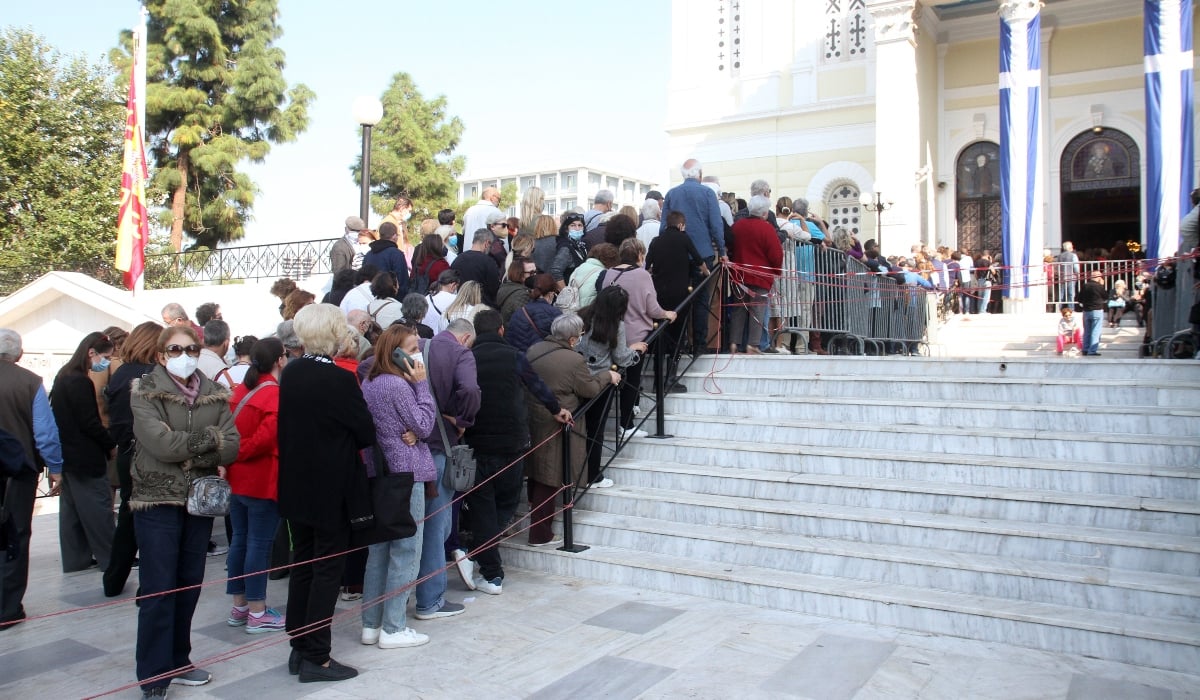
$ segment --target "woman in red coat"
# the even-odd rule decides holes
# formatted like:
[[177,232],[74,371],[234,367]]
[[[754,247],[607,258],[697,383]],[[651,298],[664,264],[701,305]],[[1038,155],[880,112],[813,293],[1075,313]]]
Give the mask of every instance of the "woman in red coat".
[[276,338],[265,338],[256,342],[250,352],[250,366],[242,383],[236,387],[230,400],[241,441],[236,461],[228,469],[227,476],[233,494],[230,512],[234,532],[227,558],[227,593],[233,597],[233,606],[227,621],[230,626],[241,626],[250,634],[279,631],[285,628],[285,616],[267,607],[265,602],[270,554],[279,520],[277,502],[279,377],[287,359],[282,343]]
[[749,216],[735,223],[732,230],[734,243],[731,258],[734,265],[732,276],[734,286],[731,300],[730,335],[731,353],[744,352],[759,353],[758,342],[765,327],[768,297],[774,280],[781,274],[782,248],[775,227],[765,220],[772,204],[765,196],[755,196],[748,202]]

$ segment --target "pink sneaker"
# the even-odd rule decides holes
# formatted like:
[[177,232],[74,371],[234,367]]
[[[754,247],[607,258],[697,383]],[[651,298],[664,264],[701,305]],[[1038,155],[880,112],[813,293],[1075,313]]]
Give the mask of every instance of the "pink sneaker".
[[227,620],[227,624],[234,627],[245,626],[249,615],[248,609],[239,611],[235,606],[230,612]]
[[248,615],[246,626],[246,633],[251,634],[263,633],[284,630],[286,625],[286,617],[273,609],[268,608],[260,618],[253,615]]

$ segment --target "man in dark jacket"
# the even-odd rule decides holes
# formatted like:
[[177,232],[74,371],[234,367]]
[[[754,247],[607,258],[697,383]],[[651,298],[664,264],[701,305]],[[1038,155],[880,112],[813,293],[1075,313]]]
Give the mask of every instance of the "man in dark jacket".
[[481,394],[481,404],[473,425],[465,433],[466,442],[474,449],[477,465],[476,488],[467,494],[472,556],[482,578],[499,589],[504,577],[499,547],[500,534],[509,524],[519,502],[523,475],[522,453],[530,447],[529,430],[524,388],[530,392],[562,423],[571,421],[571,413],[560,406],[555,396],[533,369],[524,355],[505,341],[501,315],[498,311],[488,309],[479,312],[474,319],[477,336],[471,351],[474,356]]
[[59,434],[41,377],[16,364],[23,352],[21,338],[14,330],[0,328],[0,428],[16,438],[22,445],[24,461],[17,473],[1,475],[12,478],[0,478],[0,497],[5,505],[5,519],[0,522],[0,550],[9,556],[0,556],[0,631],[24,621],[26,615],[22,602],[27,585],[32,521],[37,485],[42,462],[50,469],[51,495],[59,491],[63,461]]
[[384,222],[379,228],[380,240],[371,242],[369,252],[364,256],[363,265],[373,265],[380,272],[389,271],[395,274],[399,284],[398,292],[393,298],[401,301],[407,294],[409,286],[408,266],[404,253],[399,250],[397,242],[398,230],[394,223]]
[[1103,283],[1103,274],[1099,271],[1093,271],[1076,298],[1083,309],[1083,356],[1100,356],[1099,347],[1103,317],[1108,295]]
[[455,258],[451,269],[458,272],[462,283],[474,280],[482,286],[482,302],[495,308],[496,296],[500,283],[499,269],[492,257],[488,254],[495,237],[491,230],[482,227],[473,233],[472,240],[472,247]]

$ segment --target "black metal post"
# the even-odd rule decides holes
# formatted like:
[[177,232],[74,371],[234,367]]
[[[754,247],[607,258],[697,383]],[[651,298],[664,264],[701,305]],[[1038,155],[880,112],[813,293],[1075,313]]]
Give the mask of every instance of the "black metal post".
[[362,124],[362,144],[360,202],[360,217],[365,225],[369,225],[369,202],[370,180],[370,153],[372,125]]
[[[655,351],[655,368],[654,379],[656,403],[655,410],[656,432],[650,437],[664,439],[673,436],[665,434],[665,383],[668,379],[666,370],[665,349],[665,342],[664,335],[670,332],[669,329],[663,329],[654,341]],[[671,322],[664,320],[659,323],[666,324]]]
[[573,504],[575,496],[575,480],[572,473],[571,456],[571,448],[572,426],[568,425],[562,428],[562,459],[563,483],[570,486],[563,491],[563,530],[564,536],[563,545],[558,550],[576,553],[590,549],[585,545],[579,545],[574,542],[573,535]]

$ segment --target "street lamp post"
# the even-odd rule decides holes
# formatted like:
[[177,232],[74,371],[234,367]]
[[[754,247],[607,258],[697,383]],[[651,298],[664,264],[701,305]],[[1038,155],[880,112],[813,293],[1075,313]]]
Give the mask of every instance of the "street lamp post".
[[365,224],[369,224],[370,155],[371,133],[372,127],[380,121],[383,115],[383,105],[376,97],[363,96],[355,99],[352,108],[354,119],[362,126],[362,147],[360,201],[360,217]]
[[877,228],[876,243],[881,253],[883,252],[882,243],[882,219],[881,215],[882,211],[889,209],[895,204],[890,198],[886,200],[881,192],[863,192],[860,197],[860,204],[865,210],[874,212],[876,216]]

